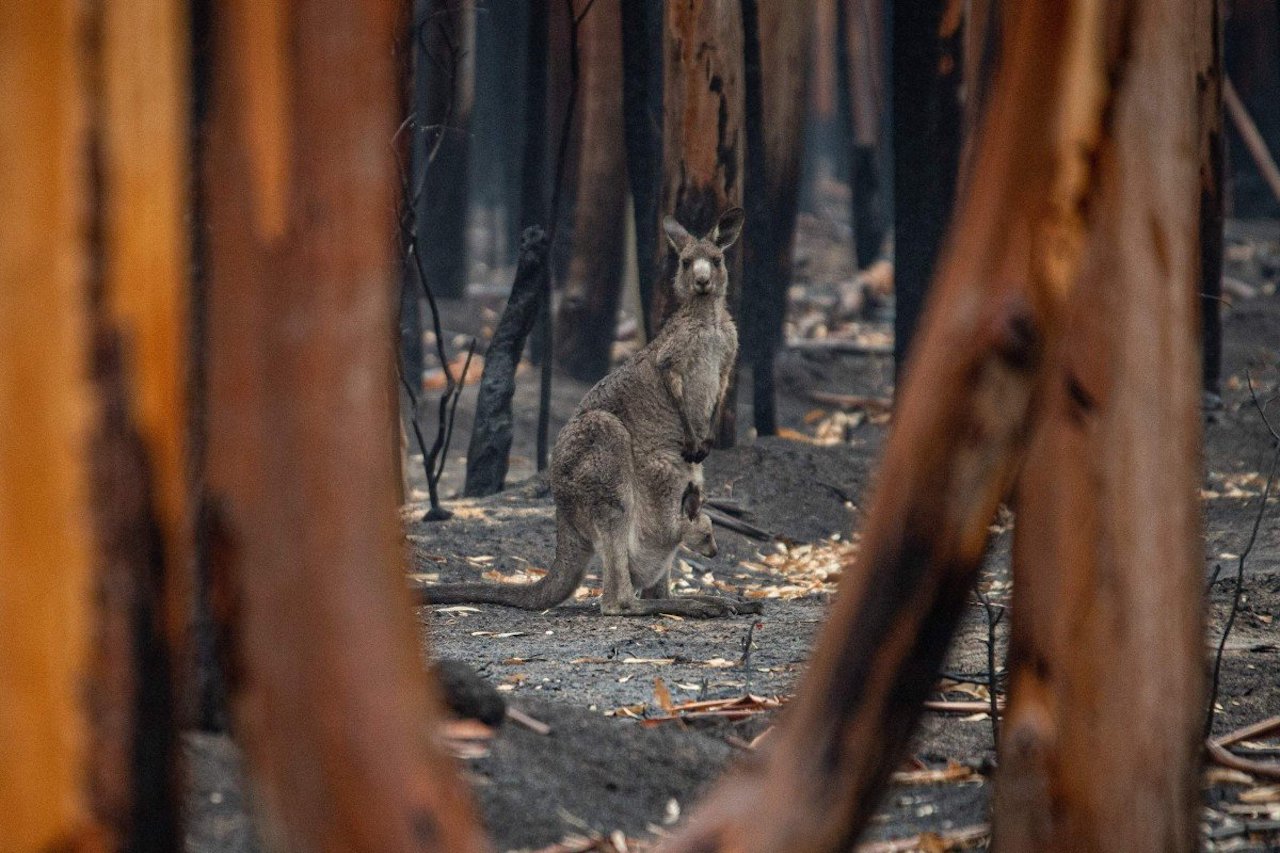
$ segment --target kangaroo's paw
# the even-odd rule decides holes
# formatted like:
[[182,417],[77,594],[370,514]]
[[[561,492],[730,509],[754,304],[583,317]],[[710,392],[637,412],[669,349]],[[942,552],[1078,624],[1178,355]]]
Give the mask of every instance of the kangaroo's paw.
[[686,444],[682,451],[682,457],[685,462],[692,464],[697,464],[703,462],[709,454],[711,446],[710,440],[701,442]]

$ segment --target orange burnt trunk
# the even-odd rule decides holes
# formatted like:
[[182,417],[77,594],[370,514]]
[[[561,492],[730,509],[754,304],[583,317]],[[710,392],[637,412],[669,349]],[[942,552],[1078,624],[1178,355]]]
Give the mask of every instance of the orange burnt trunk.
[[[213,78],[202,177],[208,203],[208,505],[215,607],[223,630],[235,727],[255,789],[259,832],[274,849],[473,851],[483,849],[467,793],[429,726],[435,696],[428,692],[401,564],[401,538],[395,502],[397,472],[385,448],[394,440],[391,347],[395,189],[393,150],[397,86],[392,48],[397,11],[395,2],[347,3],[338,0],[271,0],[261,14],[278,22],[278,42],[260,46],[261,34],[242,13],[216,15],[212,33],[218,64]],[[244,116],[265,116],[272,128],[246,136]],[[268,168],[249,169],[252,159],[263,159]],[[263,64],[279,64],[278,73],[264,74]],[[282,109],[255,107],[258,98]]]

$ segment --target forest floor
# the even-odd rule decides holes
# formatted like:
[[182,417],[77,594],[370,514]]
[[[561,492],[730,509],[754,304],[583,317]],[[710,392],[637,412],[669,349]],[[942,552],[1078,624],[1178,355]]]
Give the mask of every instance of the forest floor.
[[[814,401],[815,391],[888,399],[892,392],[892,360],[884,355],[792,350],[779,358],[779,413],[785,437],[756,439],[745,429],[738,447],[713,452],[705,465],[708,495],[731,499],[780,541],[761,542],[718,528],[719,555],[713,559],[684,555],[677,577],[677,590],[732,590],[764,600],[763,614],[703,621],[599,616],[595,575],[574,601],[541,614],[488,605],[420,608],[424,652],[470,663],[516,707],[551,728],[541,734],[511,721],[473,747],[465,767],[498,850],[541,849],[573,836],[607,838],[596,846],[551,848],[612,850],[607,835],[622,832],[632,848],[667,831],[705,789],[770,726],[800,677],[839,576],[840,560],[857,547],[857,530],[889,421],[876,405],[843,412]],[[1205,574],[1209,592],[1206,656],[1216,648],[1234,598],[1237,558],[1249,541],[1272,453],[1270,437],[1250,399],[1245,372],[1265,400],[1280,386],[1280,227],[1275,223],[1230,223],[1228,273],[1234,294],[1224,315],[1224,405],[1205,414]],[[402,510],[418,580],[532,579],[553,557],[554,509],[543,477],[532,475],[537,382],[528,372],[518,386],[511,488],[491,498],[447,500],[452,520],[426,524],[420,492]],[[926,712],[903,772],[892,786],[866,834],[869,851],[985,847],[994,756],[990,717],[963,705],[965,713]],[[1223,657],[1214,732],[1220,734],[1280,713],[1280,565],[1280,508],[1268,508],[1245,568],[1243,595]],[[245,820],[234,747],[221,735],[198,734],[187,738],[193,769],[190,851],[255,849]],[[1205,775],[1205,850],[1280,850],[1280,790],[1237,774],[1214,771]],[[794,338],[846,334],[874,343],[888,335],[884,322],[854,323],[837,316],[852,270],[843,270],[820,230],[811,223],[801,234],[797,289],[789,328]],[[994,632],[998,670],[1004,664],[1009,618],[989,630],[986,611],[975,598],[959,628],[936,699],[986,702],[987,638]],[[1012,517],[1002,511],[980,585],[995,606],[1009,605]],[[501,305],[501,295],[480,295],[444,309],[450,335],[479,335]],[[459,406],[456,445],[442,486],[446,497],[459,491],[474,387]],[[558,431],[587,387],[557,376],[552,428]],[[749,382],[744,382],[739,424],[750,424]],[[718,715],[680,709],[688,703],[714,701]],[[1280,752],[1274,742],[1248,746],[1270,761]]]

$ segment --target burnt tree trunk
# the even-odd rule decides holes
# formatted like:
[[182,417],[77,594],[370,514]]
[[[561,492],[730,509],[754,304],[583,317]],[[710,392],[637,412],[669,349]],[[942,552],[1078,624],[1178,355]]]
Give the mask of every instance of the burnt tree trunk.
[[467,252],[468,176],[470,119],[474,98],[475,37],[475,0],[430,0],[425,20],[415,21],[417,44],[415,107],[417,122],[413,150],[416,202],[416,231],[428,285],[439,298],[455,298],[463,296],[467,281]]
[[430,733],[437,699],[428,689],[403,574],[401,533],[395,514],[395,471],[384,448],[394,440],[391,349],[386,342],[394,264],[390,252],[395,180],[390,141],[395,129],[396,82],[392,50],[398,8],[391,2],[352,4],[336,0],[253,3],[240,14],[218,13],[213,23],[214,73],[202,175],[208,207],[209,427],[207,484],[214,598],[223,628],[235,727],[252,781],[259,829],[274,849],[482,850],[468,795]]
[[627,165],[630,191],[633,199],[638,282],[643,324],[648,335],[655,333],[657,322],[651,312],[653,294],[665,269],[665,264],[659,263],[661,185],[662,181],[663,4],[650,2],[627,2],[621,2],[623,78],[623,104]]
[[1225,160],[1223,126],[1222,10],[1220,0],[1197,0],[1196,65],[1199,110],[1200,192],[1200,288],[1201,298],[1203,390],[1209,395],[1219,396],[1222,356],[1222,286],[1224,239],[1224,172]]
[[961,142],[962,115],[959,94],[961,66],[961,28],[960,3],[944,0],[894,3],[892,27],[892,76],[895,226],[895,294],[894,351],[897,376],[902,375],[953,207]]
[[1010,694],[1002,735],[994,824],[1001,851],[1079,850],[1188,851],[1198,849],[1200,767],[1205,689],[1202,615],[1203,568],[1200,501],[1200,366],[1197,351],[1200,268],[1197,246],[1199,143],[1195,33],[1211,26],[1210,14],[1190,14],[1183,0],[1133,0],[1112,20],[1085,21],[1110,52],[1093,72],[1096,85],[1114,85],[1088,209],[1089,239],[1064,319],[1068,332],[1049,355],[1043,416],[1037,425],[1018,484],[1013,558],[1015,615],[1009,652]]
[[512,96],[512,92],[523,92],[525,67],[524,45],[530,3],[484,3],[476,12],[476,100],[472,120],[470,175],[472,182],[473,203],[482,205],[491,216],[494,231],[489,243],[490,255],[484,259],[493,267],[515,263],[518,257],[520,208],[519,203],[522,135],[515,130],[524,126],[524,98]]
[[547,113],[549,0],[530,0],[527,19],[525,57],[523,146],[520,193],[520,228],[522,233],[532,225],[548,230],[547,211],[549,200],[547,189]]
[[746,151],[745,195],[748,221],[754,223],[744,232],[743,261],[742,354],[751,365],[753,381],[753,416],[757,435],[774,435],[777,431],[774,361],[782,340],[787,291],[790,286],[803,137],[808,62],[813,26],[814,3],[809,0],[787,4],[742,0],[746,91],[745,95]]
[[491,495],[503,489],[508,468],[513,426],[512,401],[515,390],[516,372],[526,340],[533,327],[547,284],[548,267],[546,234],[539,228],[533,225],[524,233],[518,268],[508,300],[487,351],[476,404],[473,430],[468,448],[464,494],[469,497]]
[[578,105],[574,119],[578,127],[577,160],[571,254],[556,321],[556,362],[573,378],[592,383],[608,373],[623,274],[626,196],[620,189],[625,185],[626,173],[622,107],[621,0],[596,0],[580,24],[578,35],[581,56]]
[[5,751],[0,777],[0,843],[13,850],[82,849],[170,850],[182,846],[178,728],[186,710],[182,688],[190,622],[190,505],[186,470],[188,242],[186,226],[188,48],[184,4],[160,1],[141,7],[54,2],[0,7],[0,86],[23,119],[0,131],[0,347],[0,386],[5,415],[0,421],[0,674],[0,735]]
[[[693,233],[700,235],[708,233],[725,210],[743,204],[744,103],[743,36],[740,0],[667,0],[665,8],[663,155],[661,210],[674,216]],[[675,305],[671,281],[673,270],[666,241],[658,234],[655,264],[665,271],[652,295],[651,312],[659,328]],[[735,368],[720,414],[716,446],[729,447],[736,441],[736,411],[737,385]],[[726,261],[729,281],[727,305],[735,320],[740,318],[740,294],[743,283],[741,242],[728,251]]]
[[[1022,471],[1018,533],[1029,558],[1038,540],[1049,560],[1022,560],[1016,612],[1022,619],[1018,701],[1031,713],[1011,711],[1004,727],[1001,786],[1009,794],[996,813],[1002,849],[1184,849],[1194,833],[1197,743],[1203,682],[1197,602],[1200,564],[1196,519],[1195,186],[1192,73],[1177,0],[1132,0],[1132,15],[1113,15],[1110,4],[1041,0],[1014,6],[1007,54],[975,152],[974,191],[963,198],[901,392],[860,551],[849,567],[794,701],[757,760],[720,785],[665,851],[851,850],[907,744],[974,582],[997,507],[1009,493],[1027,452],[1038,472]],[[1104,488],[1104,504],[1091,504],[1095,482]],[[1150,429],[1152,411],[1171,429]],[[1023,500],[1027,487],[1042,499]]]
[[859,268],[866,268],[880,256],[885,237],[880,154],[885,102],[884,0],[838,0],[840,79],[847,94],[848,120],[852,142],[850,166],[851,216],[854,233],[855,260]]

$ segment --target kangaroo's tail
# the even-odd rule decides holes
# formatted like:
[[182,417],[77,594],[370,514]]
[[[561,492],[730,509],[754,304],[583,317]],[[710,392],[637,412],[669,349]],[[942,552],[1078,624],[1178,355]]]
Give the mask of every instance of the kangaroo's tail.
[[571,597],[581,583],[593,552],[592,544],[562,521],[558,524],[555,559],[547,574],[533,584],[467,583],[426,585],[415,589],[420,604],[492,603],[532,610],[544,610],[559,604]]

